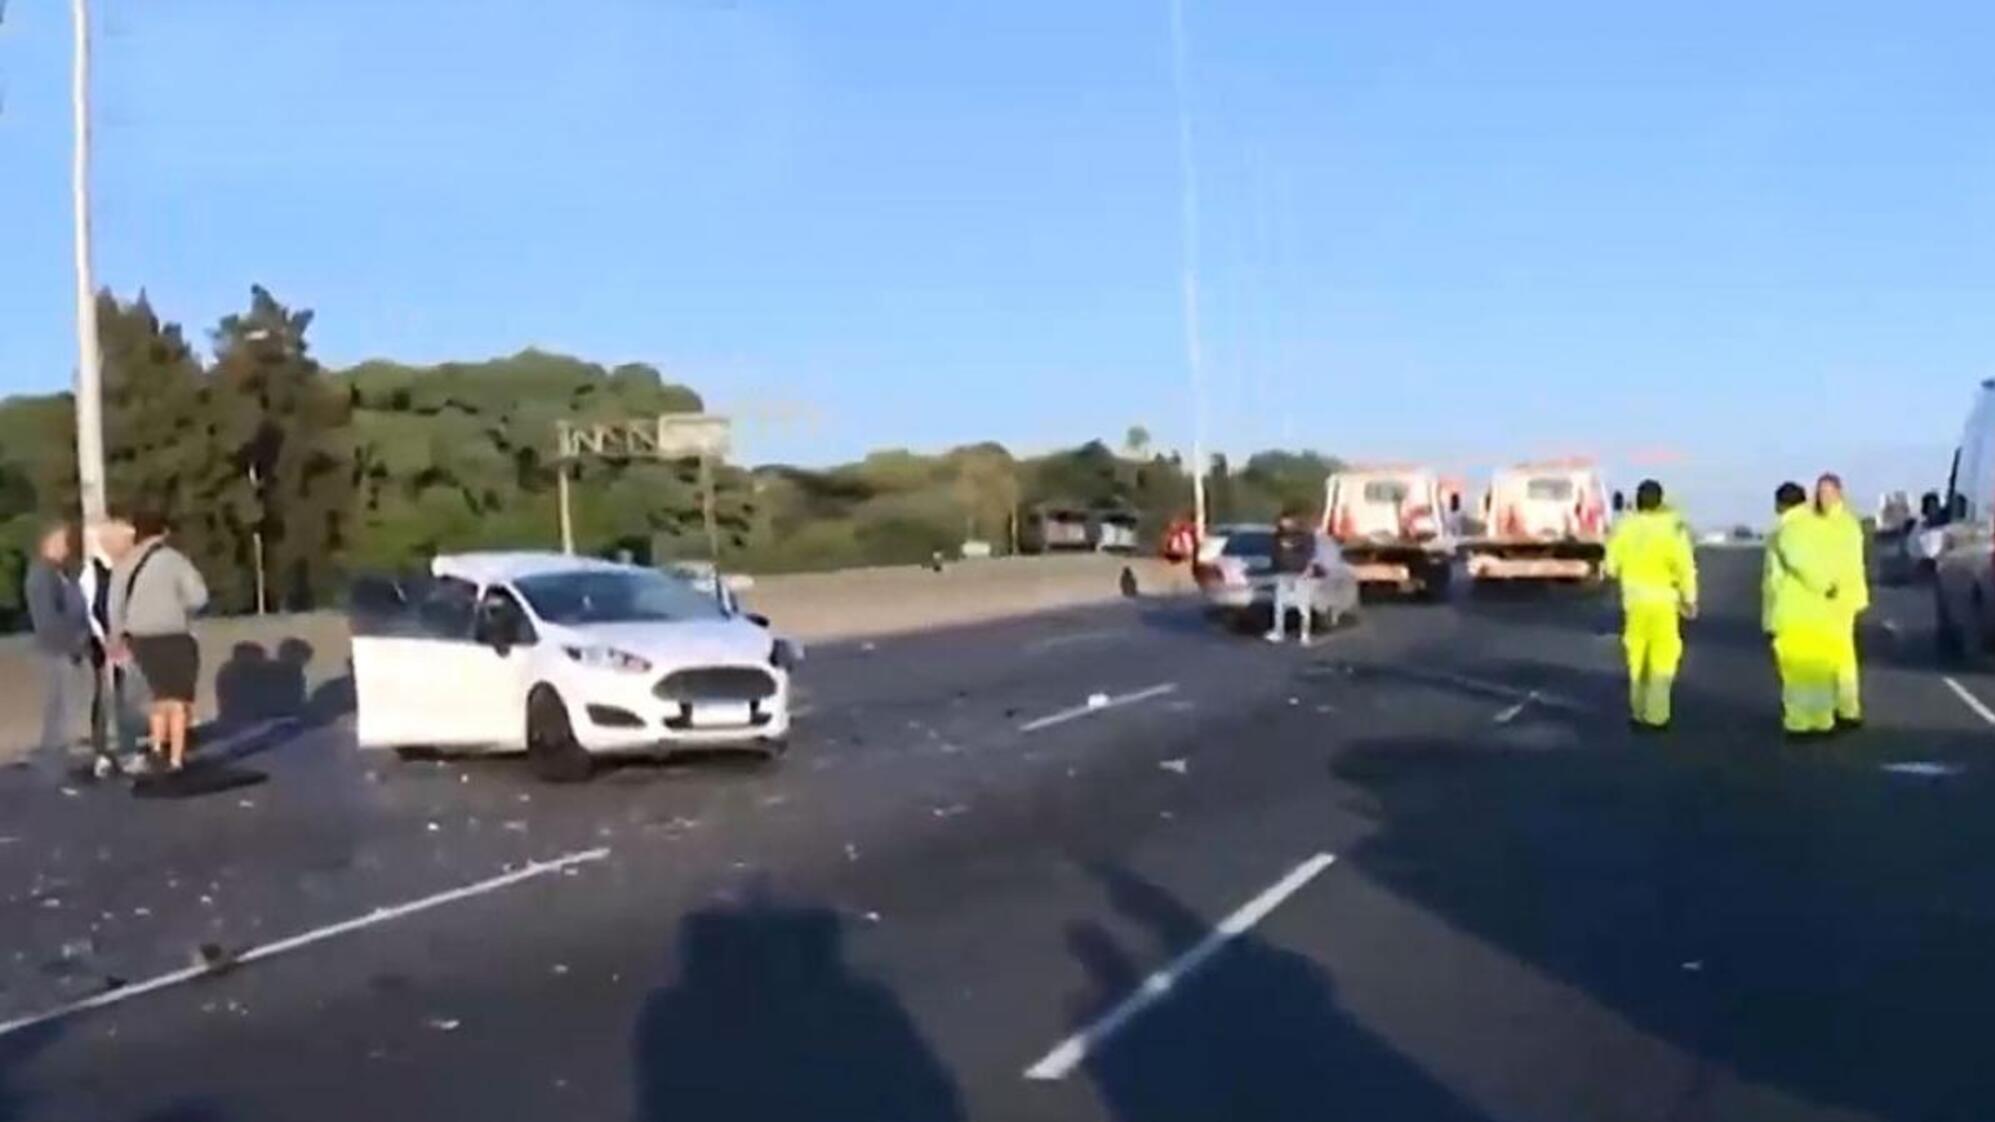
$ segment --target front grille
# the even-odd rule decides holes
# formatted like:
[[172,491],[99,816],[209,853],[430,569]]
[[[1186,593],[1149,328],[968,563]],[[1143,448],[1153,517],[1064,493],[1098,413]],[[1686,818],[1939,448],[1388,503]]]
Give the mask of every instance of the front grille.
[[664,677],[654,689],[654,695],[664,701],[684,704],[710,702],[757,702],[773,697],[777,689],[775,679],[764,670],[744,667],[710,667],[677,671]]

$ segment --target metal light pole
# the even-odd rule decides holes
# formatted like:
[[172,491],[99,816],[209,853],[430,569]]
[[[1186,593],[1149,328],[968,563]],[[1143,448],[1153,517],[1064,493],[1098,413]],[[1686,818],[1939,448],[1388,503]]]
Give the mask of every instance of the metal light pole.
[[89,32],[87,0],[71,0],[73,35],[72,105],[73,119],[72,205],[73,209],[78,357],[75,385],[75,406],[78,476],[83,519],[86,527],[103,521],[107,511],[102,420],[101,350],[98,333],[96,295],[91,263],[89,180]]
[[1173,88],[1177,106],[1181,201],[1180,223],[1183,248],[1182,294],[1186,352],[1190,375],[1193,418],[1193,491],[1195,536],[1202,541],[1207,525],[1204,382],[1202,344],[1199,319],[1197,186],[1191,118],[1187,94],[1187,74],[1184,0],[1170,0]]

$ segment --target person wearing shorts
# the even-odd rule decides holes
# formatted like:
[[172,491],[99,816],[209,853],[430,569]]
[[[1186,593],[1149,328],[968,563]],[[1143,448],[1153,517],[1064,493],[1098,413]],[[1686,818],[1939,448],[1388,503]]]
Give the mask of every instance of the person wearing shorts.
[[168,770],[177,771],[184,766],[191,718],[199,677],[199,649],[191,628],[193,617],[207,605],[209,592],[196,566],[168,542],[169,528],[164,518],[150,512],[131,518],[138,544],[113,572],[110,608],[113,658],[119,662],[135,664],[148,687],[152,702],[147,716],[153,751]]

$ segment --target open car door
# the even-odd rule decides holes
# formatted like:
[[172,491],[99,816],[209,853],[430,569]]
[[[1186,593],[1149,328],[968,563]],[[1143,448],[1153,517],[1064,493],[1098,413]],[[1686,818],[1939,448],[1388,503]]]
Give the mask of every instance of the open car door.
[[476,587],[457,579],[422,577],[365,577],[353,582],[349,610],[356,711],[356,740],[361,748],[404,748],[463,744],[464,699],[454,698],[455,680],[449,665],[457,650],[471,646],[477,599]]

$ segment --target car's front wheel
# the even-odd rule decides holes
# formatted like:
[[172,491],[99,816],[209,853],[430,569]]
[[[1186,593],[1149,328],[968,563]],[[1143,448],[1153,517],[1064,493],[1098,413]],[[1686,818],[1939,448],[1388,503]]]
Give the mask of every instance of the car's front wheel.
[[528,701],[527,724],[527,757],[529,768],[538,779],[551,783],[575,783],[587,780],[594,771],[594,760],[575,737],[564,705],[550,688],[541,687],[534,690]]

